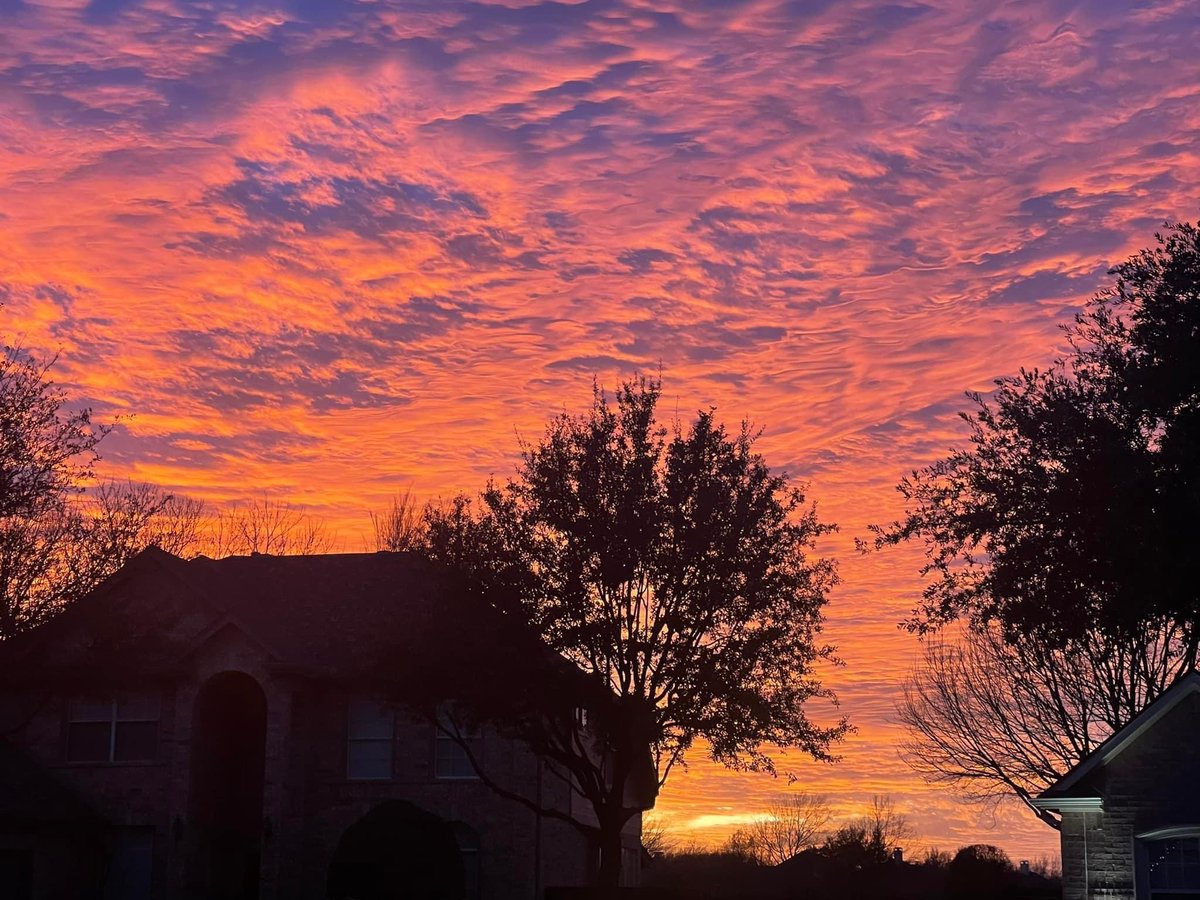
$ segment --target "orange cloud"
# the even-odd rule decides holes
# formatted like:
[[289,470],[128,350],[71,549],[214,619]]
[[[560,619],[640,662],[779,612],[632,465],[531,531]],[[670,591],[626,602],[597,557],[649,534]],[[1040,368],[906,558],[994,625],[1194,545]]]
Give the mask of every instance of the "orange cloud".
[[[360,549],[368,510],[408,483],[423,497],[478,488],[490,474],[511,471],[518,434],[536,435],[551,414],[586,402],[593,373],[605,382],[664,365],[669,410],[707,407],[764,426],[767,459],[804,481],[843,534],[828,545],[844,564],[827,631],[847,663],[827,675],[859,729],[836,767],[795,761],[803,783],[853,811],[875,793],[892,793],[931,845],[987,839],[1025,855],[1054,849],[1055,836],[1012,809],[992,820],[917,781],[896,757],[891,708],[917,647],[894,627],[919,591],[914,554],[856,557],[849,539],[898,511],[894,482],[960,441],[961,392],[1055,355],[1059,325],[1104,279],[1105,268],[1145,243],[1162,219],[1194,217],[1200,195],[1195,52],[1200,24],[1189,4],[1063,6],[1049,0],[1020,5],[738,2],[313,3],[193,5],[180,0],[95,0],[87,4],[10,3],[0,41],[0,287],[5,331],[32,349],[60,353],[59,378],[103,415],[135,414],[109,442],[106,469],[224,502],[275,492],[333,519],[348,549]],[[781,785],[696,762],[669,784],[661,806],[671,822],[712,840],[762,809]]]

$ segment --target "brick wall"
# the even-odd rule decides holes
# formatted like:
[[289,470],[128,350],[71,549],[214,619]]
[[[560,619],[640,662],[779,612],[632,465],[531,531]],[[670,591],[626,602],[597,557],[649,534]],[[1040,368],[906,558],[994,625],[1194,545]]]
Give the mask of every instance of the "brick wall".
[[1200,826],[1200,750],[1196,742],[1200,720],[1200,696],[1192,692],[1115,759],[1091,773],[1084,784],[1103,798],[1104,812],[1063,814],[1062,845],[1064,900],[1090,900],[1096,898],[1131,900],[1138,896],[1135,883],[1138,836],[1161,828]]
[[[344,830],[377,805],[389,799],[403,799],[445,820],[465,823],[477,832],[483,900],[533,900],[545,886],[586,884],[593,860],[586,838],[571,825],[540,816],[473,780],[444,781],[433,777],[434,731],[430,724],[398,714],[394,748],[394,777],[387,781],[352,781],[346,777],[346,709],[350,694],[273,668],[268,651],[231,626],[215,634],[187,661],[185,676],[171,684],[130,686],[162,692],[158,760],[152,763],[67,764],[65,747],[67,696],[50,697],[15,737],[40,763],[76,789],[115,824],[154,830],[155,897],[184,897],[186,863],[195,832],[189,824],[192,723],[198,695],[209,678],[226,671],[242,671],[255,679],[266,697],[266,757],[263,804],[264,830],[260,896],[265,900],[325,898],[328,867]],[[489,772],[507,787],[562,809],[571,808],[568,784],[519,744],[485,732],[481,748]],[[630,849],[639,845],[637,819],[626,830]]]

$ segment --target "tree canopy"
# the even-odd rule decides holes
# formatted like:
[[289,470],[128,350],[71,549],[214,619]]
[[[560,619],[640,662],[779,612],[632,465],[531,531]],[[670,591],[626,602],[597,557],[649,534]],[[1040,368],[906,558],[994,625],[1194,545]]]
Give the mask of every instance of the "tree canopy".
[[915,539],[926,543],[928,587],[908,626],[924,633],[963,615],[976,622],[1000,622],[1010,637],[1035,635],[1060,644],[1098,627],[1110,634],[1135,634],[1147,619],[1171,618],[1187,628],[1194,649],[1200,604],[1200,558],[1193,551],[1200,500],[1200,235],[1194,225],[1180,224],[1159,235],[1157,244],[1112,269],[1115,286],[1096,295],[1067,331],[1070,351],[1046,370],[1031,370],[999,380],[991,398],[971,393],[975,411],[962,414],[970,428],[970,445],[904,479],[898,487],[908,505],[903,519],[875,529],[875,546]]
[[[515,479],[489,485],[477,502],[464,498],[428,513],[427,552],[448,574],[468,602],[527,628],[579,676],[556,679],[579,706],[581,683],[589,709],[581,716],[564,697],[555,716],[546,714],[543,696],[552,683],[542,680],[530,694],[539,708],[509,717],[534,747],[571,773],[578,790],[597,812],[602,842],[601,880],[612,879],[621,829],[632,815],[649,805],[669,773],[699,738],[713,758],[729,766],[776,772],[771,746],[791,747],[826,761],[847,727],[844,720],[822,727],[810,722],[804,706],[814,698],[833,699],[813,668],[834,655],[821,638],[824,605],[836,578],[834,562],[813,555],[814,541],[830,531],[799,488],[766,465],[747,426],[730,435],[709,410],[670,430],[655,420],[660,382],[641,379],[622,385],[612,403],[599,388],[587,413],[554,417],[540,441],[525,446]],[[506,678],[501,697],[487,696],[489,685],[436,682],[486,715],[519,694]]]
[[[900,482],[907,509],[903,519],[875,529],[875,548],[912,539],[925,543],[928,585],[907,626],[925,635],[961,618],[966,628],[958,645],[932,642],[908,685],[898,712],[910,731],[906,759],[929,780],[950,783],[975,800],[1013,795],[1026,802],[1053,783],[1179,678],[1195,669],[1200,638],[1200,560],[1192,550],[1200,505],[1200,232],[1182,223],[1157,236],[1157,244],[1111,269],[1115,284],[1095,296],[1066,330],[1070,349],[1050,367],[1000,379],[991,398],[971,393],[970,444]],[[1045,823],[1059,825],[1054,815],[1033,809]]]

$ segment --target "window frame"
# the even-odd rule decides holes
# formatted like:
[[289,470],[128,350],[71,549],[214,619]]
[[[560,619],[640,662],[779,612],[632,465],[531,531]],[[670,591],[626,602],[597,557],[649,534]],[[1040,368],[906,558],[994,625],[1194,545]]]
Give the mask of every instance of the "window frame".
[[[432,770],[434,779],[438,781],[477,781],[482,780],[472,761],[472,756],[478,757],[482,745],[483,735],[482,727],[478,724],[469,729],[462,729],[454,722],[446,708],[440,708],[437,713],[437,722],[434,727],[433,755]],[[470,771],[465,774],[445,774],[439,770],[439,761],[455,758],[463,760]],[[448,733],[442,719],[447,721],[450,727],[459,733],[459,738],[472,744],[470,753],[460,745],[458,738]],[[452,748],[452,757],[443,756],[441,748]]]
[[1134,859],[1135,877],[1135,896],[1140,900],[1153,900],[1157,898],[1185,897],[1200,893],[1200,887],[1156,888],[1151,885],[1150,870],[1150,845],[1161,842],[1170,841],[1192,840],[1200,844],[1200,825],[1184,825],[1157,829],[1136,835]]
[[[82,766],[109,765],[142,765],[156,763],[161,760],[160,745],[162,714],[162,695],[156,691],[118,693],[92,698],[81,696],[68,697],[66,705],[63,751],[63,758],[67,764]],[[107,725],[107,754],[101,758],[71,758],[71,737],[72,725]],[[154,750],[152,755],[121,758],[117,757],[118,735],[121,724],[154,724]],[[76,712],[76,707],[87,703],[94,707],[108,705],[108,718],[86,717]],[[122,715],[120,707],[130,705],[139,701],[149,701],[146,706],[153,709],[153,713],[145,715]]]
[[[346,780],[356,782],[386,782],[395,780],[395,748],[396,716],[394,707],[377,699],[369,697],[352,697],[347,700],[345,720],[345,765],[344,769]],[[352,746],[365,744],[386,744],[388,749],[387,775],[370,775],[354,774],[351,767],[353,756],[351,750]],[[389,724],[387,736],[363,735],[355,735],[353,728],[354,724],[354,711],[356,704],[362,706],[370,704],[380,711],[386,711]]]

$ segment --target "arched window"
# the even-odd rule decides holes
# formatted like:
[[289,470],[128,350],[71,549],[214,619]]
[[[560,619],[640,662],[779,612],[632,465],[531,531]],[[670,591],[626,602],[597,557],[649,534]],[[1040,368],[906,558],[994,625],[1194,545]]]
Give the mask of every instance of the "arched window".
[[1144,900],[1200,900],[1200,825],[1158,830],[1139,836],[1137,860],[1138,866],[1138,896]]

